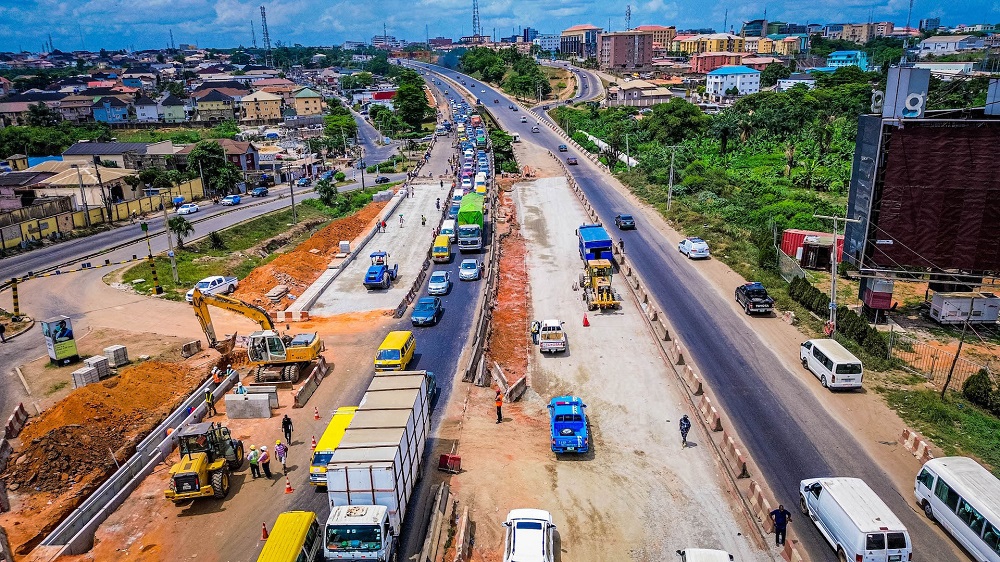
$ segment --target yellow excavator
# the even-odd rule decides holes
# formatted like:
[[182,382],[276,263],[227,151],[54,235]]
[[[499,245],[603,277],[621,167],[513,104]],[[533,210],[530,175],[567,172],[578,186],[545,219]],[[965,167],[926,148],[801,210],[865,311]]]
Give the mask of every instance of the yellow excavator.
[[587,304],[588,310],[603,309],[615,309],[621,307],[621,298],[618,292],[612,288],[612,276],[613,268],[609,259],[592,259],[586,261],[584,272],[580,277],[580,286],[583,291],[583,299]]
[[324,344],[316,332],[291,335],[276,332],[274,324],[267,312],[261,308],[222,294],[204,294],[196,288],[192,297],[193,308],[210,346],[224,355],[232,351],[236,342],[236,334],[221,341],[217,338],[208,307],[210,305],[237,313],[257,322],[262,329],[250,334],[247,343],[248,356],[254,370],[254,382],[286,381],[295,384],[309,365],[321,357],[320,353],[325,350]]

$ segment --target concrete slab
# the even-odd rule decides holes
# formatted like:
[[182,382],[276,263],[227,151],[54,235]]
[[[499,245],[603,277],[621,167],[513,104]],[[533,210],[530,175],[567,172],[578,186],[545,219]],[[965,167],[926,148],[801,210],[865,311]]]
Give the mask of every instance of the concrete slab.
[[[436,208],[436,198],[446,198],[448,185],[442,189],[438,180],[428,178],[415,180],[410,184],[412,196],[406,197],[402,188],[396,198],[402,198],[392,217],[386,217],[387,227],[385,232],[376,233],[365,247],[357,249],[359,256],[347,266],[317,298],[310,311],[310,316],[328,316],[350,312],[385,309],[395,309],[406,295],[421,270],[433,241],[433,233],[440,215]],[[361,284],[370,263],[369,254],[377,250],[386,251],[390,256],[389,262],[400,265],[397,279],[389,289],[384,291],[370,291]],[[426,225],[421,225],[421,215],[426,217]],[[390,202],[388,207],[392,208],[395,202]],[[401,225],[400,216],[404,219]]]

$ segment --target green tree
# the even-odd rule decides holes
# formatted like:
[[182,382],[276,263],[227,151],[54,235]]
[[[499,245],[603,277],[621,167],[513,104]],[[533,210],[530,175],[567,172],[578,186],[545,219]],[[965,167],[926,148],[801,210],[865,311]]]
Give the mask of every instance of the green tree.
[[665,144],[676,144],[688,138],[700,136],[708,127],[712,119],[703,113],[697,106],[679,98],[672,98],[670,101],[653,106],[652,111],[640,122],[650,138]]
[[432,110],[429,105],[425,94],[423,88],[411,83],[405,83],[398,88],[394,101],[395,110],[401,120],[414,130],[419,129],[424,120]]
[[206,188],[211,192],[224,194],[230,192],[237,182],[241,181],[242,175],[238,168],[227,160],[225,151],[217,141],[201,141],[190,152],[187,159],[187,177],[195,178],[199,177],[199,167],[206,183]]
[[26,120],[28,125],[34,127],[52,127],[58,124],[62,119],[60,113],[41,102],[28,106],[28,114]]
[[770,63],[761,73],[760,83],[761,87],[768,87],[775,86],[780,79],[788,78],[792,72],[790,68],[780,63]]
[[168,229],[176,236],[178,249],[183,248],[183,239],[194,233],[195,229],[193,225],[183,216],[173,216],[167,220]]

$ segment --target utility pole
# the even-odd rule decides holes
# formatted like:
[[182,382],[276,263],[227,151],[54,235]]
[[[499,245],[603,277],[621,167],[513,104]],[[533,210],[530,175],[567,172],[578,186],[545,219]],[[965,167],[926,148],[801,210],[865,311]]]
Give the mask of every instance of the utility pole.
[[626,164],[627,168],[631,168],[629,153],[629,136],[627,132],[625,135],[625,140],[626,146],[625,150],[626,160]]
[[159,193],[160,203],[163,210],[165,232],[168,243],[168,253],[171,263],[172,277],[175,284],[179,282],[178,272],[176,262],[176,258],[173,246],[168,220],[167,208],[163,201],[163,194],[162,191]]
[[857,219],[849,219],[845,217],[842,219],[836,216],[817,215],[813,215],[814,218],[833,220],[833,237],[831,255],[831,294],[829,308],[829,324],[832,330],[836,331],[836,322],[837,318],[836,309],[836,284],[838,268],[837,249],[838,221],[842,220],[845,222],[860,223],[861,221]]
[[74,164],[70,167],[76,168],[81,198],[81,207],[83,208],[85,217],[85,223],[88,228],[91,226],[91,222],[89,212],[89,208],[87,204],[85,191],[82,178],[82,174],[79,165]]
[[297,215],[295,207],[294,192],[294,185],[293,176],[291,172],[291,166],[287,167],[288,173],[288,179],[291,198],[291,208],[293,216],[293,224],[297,224]]
[[674,164],[675,150],[680,147],[677,145],[666,147],[671,150],[670,170],[669,173],[668,193],[667,210],[670,211],[672,204],[672,194],[674,178]]
[[943,399],[947,390],[953,375],[953,373],[963,346],[966,333],[974,308],[974,302],[975,298],[973,297],[970,301],[970,306],[969,313],[965,320],[957,349],[940,394],[941,398]]

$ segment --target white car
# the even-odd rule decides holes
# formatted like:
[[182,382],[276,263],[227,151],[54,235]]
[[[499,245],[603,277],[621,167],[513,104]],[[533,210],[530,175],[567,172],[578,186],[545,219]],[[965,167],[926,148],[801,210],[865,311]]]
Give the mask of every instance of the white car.
[[553,542],[555,526],[548,511],[536,509],[515,509],[510,511],[504,524],[506,528],[505,535],[505,546],[503,562],[554,562]]
[[709,258],[710,254],[708,245],[703,239],[696,237],[687,237],[680,242],[678,246],[679,252],[685,255],[690,259],[701,258]]
[[520,121],[522,123],[527,123],[527,117],[525,116],[521,116]]
[[431,275],[428,284],[428,294],[433,295],[443,295],[447,294],[451,286],[450,277],[450,272],[441,270],[436,270]]
[[181,215],[192,214],[198,212],[200,208],[195,204],[190,203],[181,205],[177,210],[175,214]]
[[480,279],[481,265],[479,261],[475,259],[466,259],[461,262],[459,270],[459,279],[465,281],[470,281]]

